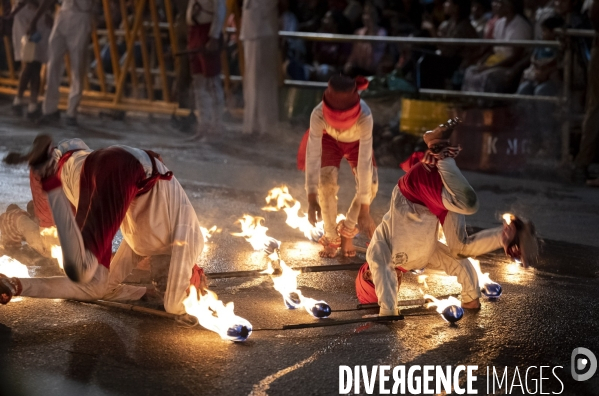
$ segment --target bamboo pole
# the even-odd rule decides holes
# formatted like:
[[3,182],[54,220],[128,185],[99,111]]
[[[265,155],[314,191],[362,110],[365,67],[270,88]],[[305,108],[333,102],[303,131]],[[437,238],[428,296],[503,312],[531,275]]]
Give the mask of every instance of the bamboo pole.
[[[358,263],[339,264],[316,266],[295,267],[292,269],[301,273],[327,272],[340,271],[349,271],[358,270],[364,264],[361,262]],[[262,271],[264,270],[250,270],[246,271],[233,271],[214,273],[207,273],[206,276],[210,279],[218,279],[244,277],[258,277],[271,275]],[[281,273],[277,271],[272,274],[273,275],[277,275]]]
[[[126,7],[125,0],[119,0],[121,13],[125,32],[125,39],[127,44],[129,41],[129,37],[133,34],[130,30],[130,27],[127,15],[127,11]],[[139,85],[136,67],[135,61],[131,64],[130,71],[133,94],[135,98],[139,97],[138,85]],[[133,47],[127,47],[126,51],[132,51],[135,55],[135,40],[133,40]]]
[[113,308],[120,309],[120,310],[137,312],[165,318],[173,320],[177,318],[179,315],[172,314],[167,312],[149,308],[129,304],[107,301],[99,300],[94,301],[84,301],[87,303]]
[[156,5],[155,1],[149,0],[150,11],[152,22],[153,32],[155,40],[155,45],[157,58],[159,66],[161,72],[162,88],[163,89],[162,96],[162,101],[171,102],[170,97],[168,81],[168,77],[166,72],[166,68],[163,54],[164,54],[160,32],[159,22]]
[[[109,42],[109,46],[111,57],[111,61],[113,74],[118,81],[120,74],[119,56],[118,51],[116,45],[116,38],[114,32],[114,27],[110,7],[109,0],[102,0],[107,31],[108,38]],[[123,18],[126,18],[126,15],[123,15]]]
[[164,0],[164,6],[168,25],[169,35],[171,47],[171,53],[173,57],[174,65],[175,70],[179,70],[178,66],[179,66],[180,59],[174,55],[178,52],[177,37],[174,26],[175,26],[175,22],[173,17],[171,1],[169,0]]
[[106,84],[104,71],[101,56],[101,50],[99,44],[98,36],[97,31],[97,26],[94,19],[92,25],[92,29],[91,33],[93,46],[94,56],[96,60],[96,71],[100,84],[100,91],[105,94],[106,91]]
[[404,320],[404,315],[395,315],[393,316],[380,316],[364,318],[360,318],[345,320],[328,320],[324,319],[317,322],[288,325],[283,325],[282,330],[290,330],[301,329],[336,326],[349,324],[366,323],[370,322],[374,323],[387,322],[395,321]]
[[[146,4],[146,0],[139,0],[136,6],[135,17],[132,32],[138,32],[142,26],[143,18],[143,12]],[[123,73],[119,76],[116,88],[116,94],[114,99],[114,103],[117,104],[122,97],[124,92],[125,78],[125,74]],[[131,62],[133,59],[133,53],[129,50],[126,55],[125,60],[124,69],[127,70],[130,66]],[[135,34],[132,34],[127,41],[127,48],[131,48],[133,45],[133,41],[135,38]],[[150,3],[153,3],[153,0],[150,0]]]
[[145,28],[139,29],[138,31],[141,45],[142,59],[144,74],[144,78],[146,86],[146,94],[148,98],[152,101],[154,100],[154,86],[153,77],[151,72],[150,57],[148,53],[147,44],[147,39],[146,35]]

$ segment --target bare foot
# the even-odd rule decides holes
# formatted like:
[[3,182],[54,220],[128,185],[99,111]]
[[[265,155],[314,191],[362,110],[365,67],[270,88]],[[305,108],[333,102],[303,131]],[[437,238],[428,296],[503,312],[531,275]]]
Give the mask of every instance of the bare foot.
[[336,257],[337,253],[337,247],[331,246],[330,245],[325,247],[324,248],[323,250],[319,252],[320,257],[325,258],[332,258]]
[[476,299],[466,303],[463,303],[461,304],[462,308],[467,309],[480,309],[481,305],[480,303],[480,299]]
[[341,236],[341,252],[344,257],[355,257],[356,253],[355,246],[354,248],[353,242],[353,238],[348,238]]

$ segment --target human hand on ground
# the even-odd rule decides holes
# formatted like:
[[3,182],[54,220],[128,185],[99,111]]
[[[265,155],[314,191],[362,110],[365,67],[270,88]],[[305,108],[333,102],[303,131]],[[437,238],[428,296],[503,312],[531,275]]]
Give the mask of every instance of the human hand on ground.
[[358,219],[358,229],[366,235],[370,240],[373,235],[376,228],[374,221],[370,215],[369,210],[369,205],[362,205]]
[[318,202],[318,198],[316,194],[308,194],[308,219],[311,225],[315,226],[317,222],[322,220],[321,208]]

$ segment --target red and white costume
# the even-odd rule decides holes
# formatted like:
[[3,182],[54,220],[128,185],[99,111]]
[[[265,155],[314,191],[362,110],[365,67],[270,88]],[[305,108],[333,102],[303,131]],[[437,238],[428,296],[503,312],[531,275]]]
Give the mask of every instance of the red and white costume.
[[[221,119],[224,109],[224,93],[221,78],[221,53],[220,48],[216,51],[212,52],[203,51],[198,53],[190,54],[190,68],[193,79],[193,86],[196,105],[200,118],[200,122],[206,125],[216,125],[221,123]],[[199,49],[204,50],[207,43],[211,38],[222,42],[222,32],[226,16],[226,7],[225,0],[189,0],[186,15],[186,20],[188,27],[188,49],[193,50]]]
[[338,180],[338,174],[341,161],[344,157],[351,167],[356,179],[356,194],[346,215],[345,226],[348,230],[355,230],[361,205],[366,204],[370,205],[378,190],[378,179],[373,154],[373,117],[367,104],[359,98],[357,90],[366,88],[367,83],[362,86],[356,86],[354,93],[336,92],[330,87],[326,90],[321,103],[316,106],[311,115],[309,130],[305,133],[298,152],[298,168],[306,173],[306,189],[308,194],[317,193],[324,223],[325,238],[330,241],[338,239],[336,227]]
[[[195,265],[198,255],[202,252],[204,241],[195,212],[183,189],[155,153],[124,146],[113,146],[95,151],[90,150],[79,138],[61,142],[53,152],[59,165],[57,174],[42,180],[57,228],[63,253],[65,271],[69,277],[20,279],[23,296],[85,300],[101,299],[118,301],[140,299],[145,293],[147,288],[120,284],[144,256],[161,257],[150,270],[160,272],[159,263],[166,263],[169,277],[156,277],[158,283],[165,282],[164,294],[164,307],[168,313],[185,314],[183,303],[193,273],[201,270]],[[111,259],[112,240],[120,226],[123,240],[115,256]]]
[[[474,257],[501,248],[502,227],[485,230],[470,236],[466,232],[465,215],[474,214],[478,209],[478,202],[476,194],[458,168],[453,158],[445,158],[437,162],[436,166],[427,165],[420,161],[407,162],[401,165],[407,172],[399,181],[393,191],[390,208],[377,228],[367,251],[367,262],[356,279],[356,290],[361,303],[379,303],[381,315],[398,315],[397,301],[398,285],[396,269],[403,271],[428,268],[441,270],[455,277],[462,286],[462,301],[466,303],[481,297],[477,273],[467,257]],[[373,282],[364,280],[361,276],[369,264]],[[446,238],[447,246],[437,240],[439,226],[441,226]]]

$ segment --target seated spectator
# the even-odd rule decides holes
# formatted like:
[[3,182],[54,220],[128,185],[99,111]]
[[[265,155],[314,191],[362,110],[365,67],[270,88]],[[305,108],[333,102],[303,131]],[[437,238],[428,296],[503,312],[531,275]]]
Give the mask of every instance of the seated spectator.
[[[312,75],[311,79],[317,81],[328,81],[332,75],[340,73],[342,69],[349,57],[352,49],[352,43],[342,42],[319,41],[314,43],[313,48],[313,62]],[[351,26],[349,22],[342,12],[331,10],[326,13],[321,24],[320,33],[337,34],[351,34]]]
[[[475,47],[461,46],[439,45],[436,54],[424,54],[420,61],[420,88],[445,88],[445,83],[447,79],[451,78],[458,69],[464,69],[473,63],[476,52]],[[427,21],[423,22],[423,30],[427,30],[431,37],[448,38],[474,39],[479,37],[470,22],[469,18],[471,6],[470,0],[446,0],[444,4],[445,13],[450,18],[441,23],[437,30],[432,23]]]
[[[462,91],[507,93],[515,90],[515,84],[519,79],[523,64],[525,52],[522,47],[494,46],[484,54],[476,65],[468,67],[465,74]],[[533,35],[531,25],[522,15],[523,5],[521,0],[496,0],[492,3],[498,3],[497,7],[500,18],[495,24],[493,35],[495,40],[531,40]]]
[[[561,83],[558,71],[558,67],[561,62],[561,54],[558,48],[550,47],[540,47],[534,49],[531,58],[531,65],[524,71],[522,81],[516,93],[523,95],[556,96],[560,93]],[[556,126],[556,120],[549,115],[555,114],[555,104],[544,102],[523,102],[521,105],[528,116],[524,118],[530,122],[528,130],[536,130],[541,136],[541,147],[537,155],[555,157],[559,152],[559,136]],[[542,40],[552,41],[556,39],[555,29],[564,26],[564,20],[560,17],[555,17],[546,18],[542,23]]]
[[485,28],[488,22],[492,16],[490,4],[488,1],[484,0],[472,0],[470,19],[472,25],[480,38],[484,37]]
[[[531,64],[523,73],[523,80],[518,89],[518,94],[552,96],[557,95],[559,50],[554,47],[540,47],[534,49],[531,58]],[[554,29],[564,26],[564,21],[561,17],[555,16],[543,20],[541,40],[554,41],[556,37]]]
[[[381,42],[355,42],[352,46],[352,50],[347,63],[345,64],[344,71],[347,75],[354,77],[358,75],[369,76],[376,74],[380,62],[385,52],[386,44]],[[368,3],[364,9],[362,20],[364,27],[357,30],[355,34],[361,36],[367,35],[380,36],[387,36],[386,30],[379,25],[379,17],[377,9]]]
[[491,14],[490,18],[487,22],[484,29],[483,38],[490,39],[494,39],[494,28],[496,23],[500,18],[498,11],[501,3],[496,1],[492,1],[491,6]]

